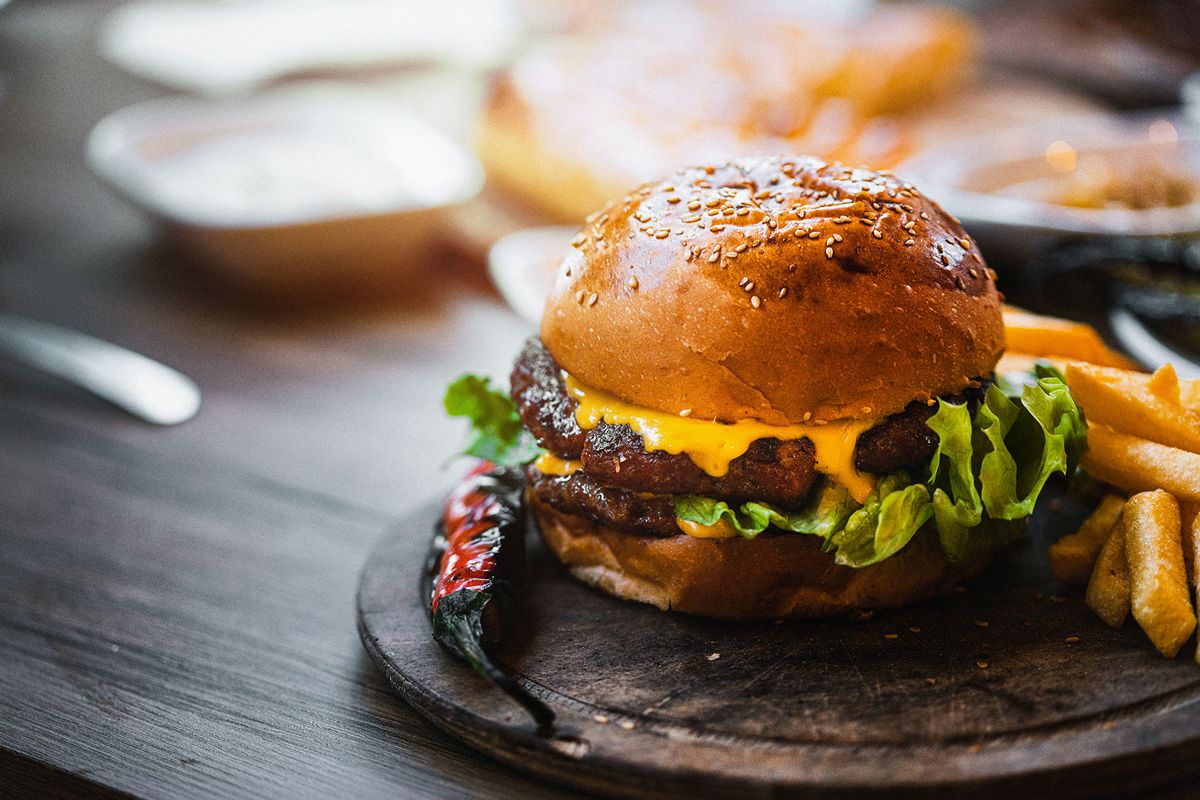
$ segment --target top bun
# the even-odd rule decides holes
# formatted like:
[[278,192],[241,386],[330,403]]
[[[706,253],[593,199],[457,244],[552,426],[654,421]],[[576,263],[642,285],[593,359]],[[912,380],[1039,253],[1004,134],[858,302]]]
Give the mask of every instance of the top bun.
[[990,375],[1004,347],[1004,327],[995,277],[957,221],[907,183],[891,175],[806,158],[772,157],[687,169],[663,181],[647,183],[591,216],[561,266],[542,321],[541,338],[562,368],[581,381],[641,406],[722,421],[754,419],[778,425],[848,418],[880,417],[903,409],[910,401],[960,392],[972,379]]

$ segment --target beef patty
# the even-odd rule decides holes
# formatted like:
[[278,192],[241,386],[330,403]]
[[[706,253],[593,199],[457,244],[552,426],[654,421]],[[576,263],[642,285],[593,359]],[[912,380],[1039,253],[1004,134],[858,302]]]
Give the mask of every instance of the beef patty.
[[[698,494],[732,500],[757,499],[791,510],[802,505],[817,475],[814,444],[806,438],[783,441],[773,438],[757,439],[743,455],[731,461],[728,473],[718,479],[705,473],[686,455],[646,450],[641,436],[626,425],[601,424],[585,432],[574,417],[578,402],[567,393],[559,366],[539,338],[528,339],[514,366],[510,379],[512,394],[522,420],[544,448],[564,459],[582,459],[584,472],[604,486],[650,491],[656,494]],[[927,464],[937,446],[937,436],[924,424],[937,408],[918,401],[860,435],[856,446],[855,465],[859,471],[879,475]],[[977,400],[981,390],[975,389],[951,399],[957,402]]]
[[584,517],[599,524],[639,534],[666,537],[679,535],[673,501],[669,495],[646,495],[617,487],[604,486],[582,471],[566,476],[547,475],[531,464],[527,469],[529,489],[541,500],[559,511]]

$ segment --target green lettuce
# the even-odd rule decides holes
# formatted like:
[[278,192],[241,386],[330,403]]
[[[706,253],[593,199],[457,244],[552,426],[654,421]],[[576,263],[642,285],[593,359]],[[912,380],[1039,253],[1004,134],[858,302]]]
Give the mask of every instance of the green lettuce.
[[452,417],[465,417],[471,424],[469,437],[461,453],[487,460],[500,465],[519,465],[536,458],[541,452],[531,434],[525,429],[512,399],[506,394],[491,387],[489,378],[466,373],[447,387],[443,402],[446,413]]
[[857,568],[877,563],[903,549],[920,527],[932,518],[945,556],[951,563],[971,558],[982,549],[991,549],[1012,540],[1021,531],[1021,521],[1030,515],[1048,478],[1055,473],[1071,475],[1086,447],[1086,422],[1059,373],[1041,367],[1029,382],[1013,385],[1015,397],[1009,397],[995,385],[989,387],[973,416],[967,405],[939,401],[938,410],[926,423],[938,435],[938,446],[925,476],[912,477],[902,472],[883,477],[861,506],[851,499],[845,489],[824,481],[808,505],[799,511],[786,512],[761,502],[746,502],[735,507],[711,498],[684,496],[675,499],[675,512],[680,518],[709,526],[723,521],[750,539],[769,527],[822,537],[824,549],[835,554],[836,562]]
[[745,538],[753,538],[770,527],[792,532],[818,536],[824,540],[824,549],[833,552],[838,563],[857,567],[875,563],[899,551],[932,514],[928,492],[923,484],[912,484],[904,473],[900,472],[882,479],[863,505],[856,503],[844,487],[825,481],[816,490],[811,501],[799,511],[787,512],[762,502],[748,502],[732,507],[724,501],[693,495],[676,497],[675,512],[680,517],[703,525],[728,524]]

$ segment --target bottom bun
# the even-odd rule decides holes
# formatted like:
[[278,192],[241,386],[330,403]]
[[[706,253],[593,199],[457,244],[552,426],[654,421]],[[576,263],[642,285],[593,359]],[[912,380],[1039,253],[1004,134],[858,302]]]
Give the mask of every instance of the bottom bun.
[[990,554],[958,565],[946,564],[935,532],[928,524],[898,553],[877,564],[860,569],[837,565],[830,554],[822,552],[818,538],[799,534],[763,535],[751,541],[743,538],[703,539],[682,534],[667,538],[642,536],[599,525],[585,518],[560,512],[532,496],[529,501],[545,542],[576,578],[618,597],[650,604],[664,610],[682,611],[715,618],[740,619],[829,616],[850,611],[887,608],[908,604],[949,590],[954,583],[980,570],[990,558]]

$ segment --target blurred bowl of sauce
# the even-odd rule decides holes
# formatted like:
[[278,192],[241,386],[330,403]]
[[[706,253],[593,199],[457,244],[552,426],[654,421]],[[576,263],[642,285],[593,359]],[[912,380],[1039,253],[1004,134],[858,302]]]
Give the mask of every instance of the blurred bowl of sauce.
[[925,152],[898,169],[959,218],[991,256],[995,252],[1007,263],[1024,264],[1039,253],[1067,241],[1104,237],[1188,237],[1200,233],[1200,126],[1174,112],[1161,114],[1087,115],[1031,126],[1008,129]]
[[483,185],[483,170],[471,152],[380,93],[341,84],[298,84],[248,98],[218,102],[179,97],[154,100],[118,110],[98,123],[87,140],[87,159],[94,172],[131,203],[162,224],[169,237],[213,273],[256,292],[296,294],[327,292],[352,295],[403,289],[405,283],[428,265],[450,211],[476,195]]

